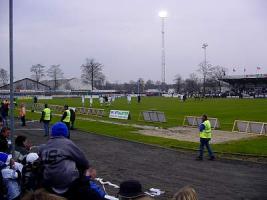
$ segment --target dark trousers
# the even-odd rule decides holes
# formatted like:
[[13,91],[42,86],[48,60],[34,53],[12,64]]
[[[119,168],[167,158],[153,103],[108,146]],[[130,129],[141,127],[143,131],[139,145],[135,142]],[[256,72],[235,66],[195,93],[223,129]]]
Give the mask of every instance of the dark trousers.
[[45,136],[49,136],[49,125],[50,121],[43,121],[44,125]]
[[21,116],[21,118],[22,126],[26,126],[26,121],[25,116]]
[[69,123],[71,123],[70,130],[74,130],[74,126],[75,120],[73,120]]
[[8,116],[4,114],[2,114],[3,126],[4,127],[8,127],[8,121],[7,120]]
[[64,122],[66,125],[68,129],[68,137],[70,140],[70,122]]
[[209,154],[210,158],[214,158],[214,156],[211,148],[209,144],[210,138],[200,138],[200,142],[199,153],[199,158],[203,158],[204,149],[205,145],[207,149]]

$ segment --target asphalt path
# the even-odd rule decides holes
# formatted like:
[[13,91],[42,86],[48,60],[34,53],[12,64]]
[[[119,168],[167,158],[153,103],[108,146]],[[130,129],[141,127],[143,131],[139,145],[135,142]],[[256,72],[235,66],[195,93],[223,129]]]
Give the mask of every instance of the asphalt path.
[[[262,200],[267,199],[267,165],[243,161],[239,161],[223,159],[217,159],[215,162],[206,160],[202,161],[195,161],[195,153],[175,151],[153,146],[118,139],[79,131],[71,131],[71,139],[83,150],[93,167],[97,168],[98,176],[117,185],[124,180],[133,179],[139,180],[142,183],[144,191],[150,188],[157,188],[166,192],[155,199],[170,199],[175,192],[183,186],[190,185],[196,189],[200,199],[238,200],[257,199]],[[46,142],[48,138],[43,136],[42,124],[30,122],[23,128],[16,124],[16,128],[15,135],[23,135],[27,136],[33,145],[38,145]],[[117,190],[111,187],[106,186],[108,192],[112,195],[116,194]]]

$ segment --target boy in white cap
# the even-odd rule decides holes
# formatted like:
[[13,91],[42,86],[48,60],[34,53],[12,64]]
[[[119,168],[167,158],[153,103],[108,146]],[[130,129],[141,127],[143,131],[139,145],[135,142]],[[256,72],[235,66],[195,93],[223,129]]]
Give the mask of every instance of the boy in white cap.
[[15,200],[20,199],[21,189],[19,184],[19,180],[21,176],[21,173],[23,165],[22,165],[19,163],[14,162],[11,157],[7,154],[2,152],[0,152],[0,165],[1,179],[3,182],[3,186],[1,186],[1,189],[4,185],[6,187],[7,191],[6,196],[8,200]]
[[22,191],[25,192],[34,191],[40,187],[41,183],[42,175],[40,167],[40,162],[39,157],[37,153],[29,153],[26,157],[26,164],[23,168],[22,173]]

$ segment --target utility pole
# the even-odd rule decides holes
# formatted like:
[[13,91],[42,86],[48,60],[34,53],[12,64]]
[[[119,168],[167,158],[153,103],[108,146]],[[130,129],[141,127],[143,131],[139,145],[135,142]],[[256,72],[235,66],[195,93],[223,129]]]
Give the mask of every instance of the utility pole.
[[[206,49],[208,46],[207,42],[206,44],[205,42],[202,46],[202,47],[204,50],[204,64],[205,70],[207,68],[207,64],[206,53]],[[206,76],[204,73],[203,84],[203,94],[205,97],[205,92],[206,80]]]
[[10,70],[10,122],[11,140],[12,154],[14,154],[14,148],[15,150],[14,141],[14,95],[13,76],[13,0],[9,0],[9,52]]

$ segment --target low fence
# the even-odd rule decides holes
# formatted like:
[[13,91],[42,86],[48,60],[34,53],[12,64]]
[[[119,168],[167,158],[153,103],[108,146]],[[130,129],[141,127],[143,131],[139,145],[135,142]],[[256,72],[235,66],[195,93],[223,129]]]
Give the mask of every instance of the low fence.
[[[90,108],[85,108],[79,107],[75,108],[75,114],[91,115],[98,116],[102,117],[105,116],[105,111],[104,109]],[[25,103],[26,108],[35,111],[42,111],[44,108],[44,104],[38,103]],[[53,112],[58,113],[62,113],[64,110],[64,106],[56,105],[49,105],[49,107]]]
[[157,111],[153,111],[154,110],[150,111],[144,111],[140,112],[139,117],[140,120],[141,116],[143,117],[144,121],[151,122],[166,122],[166,120],[165,113],[163,112]]
[[[202,117],[194,116],[186,116],[184,117],[183,126],[199,126],[202,122]],[[208,120],[209,120],[211,124],[211,128],[214,129],[216,129],[220,127],[219,121],[218,118],[208,118]]]
[[265,122],[259,122],[249,121],[235,120],[234,123],[233,127],[232,132],[237,132],[252,133],[263,134],[267,134],[267,123]]

